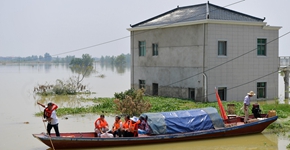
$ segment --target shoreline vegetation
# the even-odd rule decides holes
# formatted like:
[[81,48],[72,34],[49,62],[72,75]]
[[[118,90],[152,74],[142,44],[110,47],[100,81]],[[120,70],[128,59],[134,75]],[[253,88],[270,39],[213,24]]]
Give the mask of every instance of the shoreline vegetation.
[[[195,102],[191,100],[187,100],[175,98],[158,97],[148,96],[143,96],[144,100],[148,100],[151,105],[149,112],[159,112],[170,111],[183,110],[199,108],[212,107],[216,108],[219,111],[218,103],[216,102],[203,103]],[[58,116],[73,115],[81,114],[82,115],[92,113],[100,114],[103,113],[109,115],[122,114],[120,110],[119,112],[116,107],[117,106],[114,102],[115,98],[95,98],[89,99],[89,98],[84,101],[90,101],[95,103],[95,105],[89,106],[83,107],[85,106],[73,108],[58,108],[57,112]],[[277,99],[274,103],[269,104],[265,99],[264,101],[258,101],[259,106],[260,104],[261,113],[267,113],[271,110],[275,110],[279,119],[275,122],[270,125],[267,129],[270,132],[277,133],[277,134],[281,133],[290,132],[290,121],[288,117],[290,114],[289,104],[285,102],[285,104],[279,104]],[[243,102],[231,101],[229,102],[222,102],[226,111],[227,108],[227,104],[235,104],[235,113],[238,115],[243,115],[242,105]],[[41,116],[43,112],[39,112],[34,115]]]

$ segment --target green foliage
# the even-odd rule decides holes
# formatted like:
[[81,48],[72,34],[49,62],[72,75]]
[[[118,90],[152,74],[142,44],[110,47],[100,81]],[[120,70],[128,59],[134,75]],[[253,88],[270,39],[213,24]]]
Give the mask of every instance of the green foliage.
[[125,99],[125,97],[126,95],[132,97],[136,97],[136,93],[137,94],[135,90],[136,89],[131,88],[131,89],[124,91],[126,92],[115,93],[114,96],[116,99],[121,99],[121,100]]
[[126,55],[122,54],[118,56],[117,56],[114,63],[116,64],[114,65],[122,66],[126,63],[125,56]]
[[[114,102],[116,105],[115,109],[123,114],[128,115],[134,116],[132,115],[139,115],[150,110],[151,106],[151,105],[149,101],[144,99],[143,97],[144,93],[144,89],[140,89],[132,91],[132,89],[124,93],[126,93],[130,94],[128,95],[125,94],[125,98],[123,99],[115,99]],[[121,96],[119,97],[123,97],[122,93]]]
[[[97,104],[92,106],[87,107],[83,107],[69,108],[58,108],[57,111],[57,115],[60,116],[76,114],[96,113],[107,113],[111,114],[115,113],[115,110],[111,109],[114,107],[113,99],[109,98],[97,98],[99,99],[95,99],[91,100],[93,101]],[[40,112],[35,114],[37,116],[42,116],[43,114],[43,112]]]

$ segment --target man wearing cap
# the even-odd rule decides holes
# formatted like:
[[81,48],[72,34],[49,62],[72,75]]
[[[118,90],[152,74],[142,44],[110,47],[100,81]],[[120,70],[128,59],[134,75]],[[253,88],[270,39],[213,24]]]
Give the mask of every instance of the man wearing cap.
[[245,96],[244,101],[244,112],[245,116],[244,121],[245,125],[247,122],[248,124],[249,112],[250,98],[256,94],[252,91],[251,90],[248,94],[247,92],[247,96]]

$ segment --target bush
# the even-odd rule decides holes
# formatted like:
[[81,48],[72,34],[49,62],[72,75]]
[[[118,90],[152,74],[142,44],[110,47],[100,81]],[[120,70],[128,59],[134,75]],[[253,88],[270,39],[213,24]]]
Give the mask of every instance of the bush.
[[[139,89],[137,90],[131,89],[123,93],[115,94],[115,97],[119,97],[114,100],[114,102],[116,105],[116,110],[121,112],[122,114],[126,115],[135,116],[133,115],[137,116],[141,114],[150,110],[151,106],[150,102],[148,100],[144,100],[143,96],[144,94],[144,89]],[[124,99],[121,98],[125,97],[124,98]]]
[[128,96],[135,97],[136,97],[136,93],[135,89],[131,88],[132,89],[127,90],[123,93],[124,92],[119,93],[115,93],[114,96],[116,99],[121,99],[121,100],[125,99],[126,95]]

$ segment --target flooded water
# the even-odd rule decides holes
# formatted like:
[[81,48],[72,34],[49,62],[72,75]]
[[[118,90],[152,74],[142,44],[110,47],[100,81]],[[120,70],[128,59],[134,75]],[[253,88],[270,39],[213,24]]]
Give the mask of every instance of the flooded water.
[[[51,84],[55,84],[56,79],[66,80],[73,75],[66,65],[44,64],[5,64],[0,65],[0,112],[1,118],[0,127],[0,150],[44,150],[49,149],[48,147],[33,137],[31,133],[38,133],[45,132],[45,127],[41,117],[36,117],[33,115],[43,109],[37,106],[35,101],[39,101],[46,103],[51,101],[56,103],[61,107],[75,107],[92,104],[81,101],[79,97],[73,96],[61,96],[41,98],[33,94],[33,89],[38,85],[47,83]],[[258,134],[246,136],[195,141],[163,144],[140,146],[110,148],[108,149],[129,150],[137,149],[141,150],[145,149],[178,150],[204,149],[209,150],[213,149],[218,150],[230,149],[243,150],[247,149],[250,150],[277,150],[275,149],[284,150],[290,142],[286,137],[265,132]],[[84,79],[83,84],[88,86],[89,90],[97,93],[90,96],[92,97],[113,97],[114,93],[124,91],[130,88],[130,68],[119,68],[94,65],[98,73],[92,75],[88,78]],[[98,116],[95,114],[87,114],[85,115],[73,115],[61,117],[59,127],[61,132],[78,132],[93,131],[94,126],[93,123]],[[113,116],[106,116],[107,120],[109,124],[113,124]],[[105,78],[96,77],[100,74],[104,74]],[[284,91],[279,90],[281,97]],[[279,88],[283,87],[279,78],[280,83]]]

